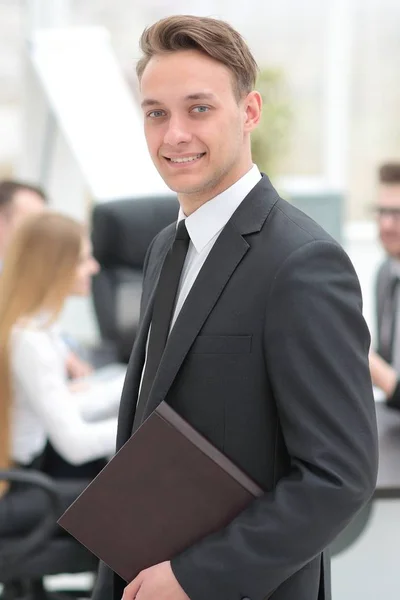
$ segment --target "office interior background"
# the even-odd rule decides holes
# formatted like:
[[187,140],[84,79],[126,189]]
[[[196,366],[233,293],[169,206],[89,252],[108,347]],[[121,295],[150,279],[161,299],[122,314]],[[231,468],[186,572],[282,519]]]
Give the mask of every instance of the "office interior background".
[[[394,0],[253,0],[234,3],[227,0],[145,0],[0,0],[0,177],[21,177],[43,186],[56,209],[87,221],[94,203],[169,193],[147,157],[138,102],[135,61],[139,54],[138,39],[143,28],[159,18],[178,13],[209,15],[228,20],[247,40],[261,68],[268,113],[261,133],[265,143],[265,168],[282,195],[319,220],[346,247],[359,275],[364,297],[364,313],[374,338],[374,272],[382,257],[371,207],[375,201],[377,170],[381,162],[400,159],[400,1]],[[333,600],[376,599],[394,600],[399,595],[400,500],[375,500],[367,525],[353,543],[334,556],[332,566]],[[91,301],[70,300],[62,316],[63,327],[83,342],[91,342],[99,338]]]

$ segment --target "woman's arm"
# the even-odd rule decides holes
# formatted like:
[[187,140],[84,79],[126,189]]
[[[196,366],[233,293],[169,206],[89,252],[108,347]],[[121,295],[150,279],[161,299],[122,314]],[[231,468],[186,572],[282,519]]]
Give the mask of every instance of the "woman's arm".
[[103,381],[92,381],[83,379],[82,381],[77,380],[69,384],[69,388],[73,393],[73,400],[77,405],[82,416],[87,421],[97,421],[112,416],[117,416],[125,377],[124,372]]
[[373,351],[370,351],[369,358],[370,373],[373,384],[383,390],[387,398],[393,395],[393,393],[397,384],[398,376],[395,370],[383,359],[379,355]]
[[69,391],[68,386],[62,374],[59,361],[62,359],[55,350],[50,338],[45,331],[27,330],[20,330],[15,333],[13,340],[11,358],[13,374],[31,407],[41,420],[51,443],[59,454],[67,461],[76,465],[113,454],[115,447],[117,421],[116,417],[101,421],[90,423],[85,421],[82,416],[74,394]]

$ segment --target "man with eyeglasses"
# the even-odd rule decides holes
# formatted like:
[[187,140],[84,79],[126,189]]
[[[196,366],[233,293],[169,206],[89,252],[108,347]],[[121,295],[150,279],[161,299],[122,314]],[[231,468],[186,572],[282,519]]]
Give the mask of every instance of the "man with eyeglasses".
[[378,221],[379,236],[387,257],[379,268],[376,285],[377,335],[377,352],[370,351],[370,367],[372,380],[375,385],[383,390],[386,396],[388,405],[400,410],[400,162],[383,164],[379,170],[379,184],[377,204],[375,208]]

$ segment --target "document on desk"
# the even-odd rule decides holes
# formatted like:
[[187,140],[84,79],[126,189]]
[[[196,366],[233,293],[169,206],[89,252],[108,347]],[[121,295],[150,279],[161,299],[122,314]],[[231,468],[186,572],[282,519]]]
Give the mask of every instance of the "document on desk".
[[202,538],[226,526],[254,499],[263,493],[260,487],[255,483],[175,412],[168,404],[163,401],[62,516],[58,523],[128,583],[143,569],[172,558]]

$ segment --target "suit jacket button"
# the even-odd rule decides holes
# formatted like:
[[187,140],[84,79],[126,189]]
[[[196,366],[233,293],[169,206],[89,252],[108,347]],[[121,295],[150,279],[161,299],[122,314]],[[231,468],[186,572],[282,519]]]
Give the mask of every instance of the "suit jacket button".
[[247,597],[244,597],[240,600],[251,600],[251,599]]

